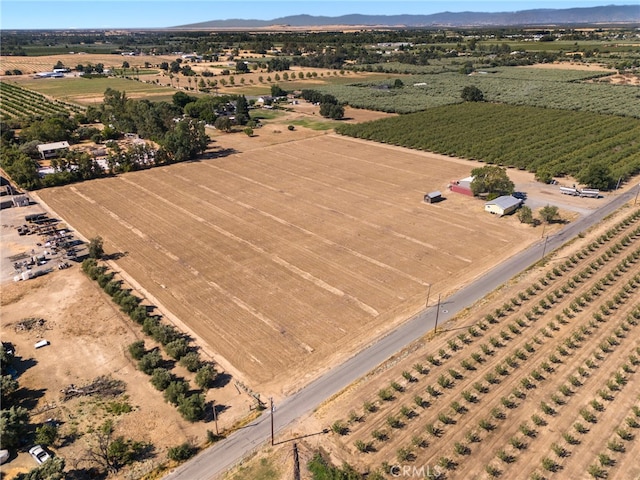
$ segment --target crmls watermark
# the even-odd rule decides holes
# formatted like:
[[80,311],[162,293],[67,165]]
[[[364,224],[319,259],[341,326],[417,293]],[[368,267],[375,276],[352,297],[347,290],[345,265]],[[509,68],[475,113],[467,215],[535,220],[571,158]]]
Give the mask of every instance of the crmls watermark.
[[395,478],[439,478],[442,473],[438,466],[433,467],[426,465],[421,466],[411,465],[393,465],[389,467],[389,474]]

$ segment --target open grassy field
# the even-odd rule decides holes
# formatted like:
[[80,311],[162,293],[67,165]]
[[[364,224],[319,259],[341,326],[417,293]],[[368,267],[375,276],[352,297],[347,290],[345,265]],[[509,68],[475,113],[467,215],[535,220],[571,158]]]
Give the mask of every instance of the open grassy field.
[[625,207],[592,232],[554,255],[547,264],[527,271],[442,328],[441,332],[407,348],[318,410],[305,431],[295,430],[296,437],[331,427],[335,433],[319,442],[337,466],[346,461],[361,471],[387,471],[383,478],[394,478],[398,472],[421,470],[450,479],[487,478],[638,478],[640,445],[637,439],[640,423],[640,342],[638,338],[640,315],[638,263],[640,259],[640,209]]
[[87,237],[103,235],[107,252],[124,254],[115,263],[138,281],[146,290],[201,338],[234,375],[259,385],[275,381],[285,389],[302,385],[325,368],[423,308],[429,286],[433,295],[450,291],[538,239],[538,233],[510,218],[499,219],[483,213],[483,203],[467,197],[452,195],[439,205],[427,205],[421,200],[425,192],[437,189],[445,191],[449,180],[468,175],[468,164],[336,136],[318,134],[314,137],[282,143],[225,157],[129,174],[40,192],[42,200]]

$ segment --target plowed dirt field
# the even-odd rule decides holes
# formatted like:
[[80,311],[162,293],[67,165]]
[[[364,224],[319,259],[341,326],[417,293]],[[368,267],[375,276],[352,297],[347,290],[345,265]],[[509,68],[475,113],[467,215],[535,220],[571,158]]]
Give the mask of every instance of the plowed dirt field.
[[[86,237],[103,236],[107,253],[121,253],[115,264],[135,279],[151,297],[187,326],[231,373],[255,386],[281,386],[283,393],[292,390],[424,307],[428,290],[432,300],[481,275],[487,269],[539,239],[539,231],[519,223],[515,217],[497,218],[484,212],[481,201],[446,191],[449,181],[469,175],[469,165],[424,153],[407,151],[331,135],[319,135],[224,157],[170,166],[40,192],[41,198],[61,217]],[[434,205],[423,203],[423,194],[435,190],[444,192],[447,200]]]

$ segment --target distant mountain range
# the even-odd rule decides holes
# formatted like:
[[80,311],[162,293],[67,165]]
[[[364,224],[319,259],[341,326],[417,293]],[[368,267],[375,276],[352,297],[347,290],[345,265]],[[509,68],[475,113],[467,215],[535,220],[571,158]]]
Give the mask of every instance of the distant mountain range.
[[324,27],[334,25],[347,26],[394,27],[470,27],[544,25],[627,24],[640,23],[640,5],[628,5],[624,6],[610,5],[596,7],[561,9],[537,9],[509,12],[488,13],[484,12],[445,12],[427,15],[370,15],[354,14],[335,17],[303,15],[296,15],[267,20],[231,19],[209,21],[173,27],[170,28],[191,30],[202,29],[261,29],[273,27]]

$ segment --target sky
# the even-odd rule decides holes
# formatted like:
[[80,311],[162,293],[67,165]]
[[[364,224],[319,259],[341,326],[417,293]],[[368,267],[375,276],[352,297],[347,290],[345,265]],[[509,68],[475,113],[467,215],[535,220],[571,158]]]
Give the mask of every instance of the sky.
[[327,16],[337,16],[354,13],[384,15],[409,14],[429,14],[450,11],[500,12],[544,8],[555,9],[609,5],[635,5],[639,0],[626,0],[619,2],[608,0],[436,0],[298,0],[294,1],[258,0],[86,0],[0,0],[0,26],[3,30],[20,29],[95,29],[128,28],[161,28],[213,20],[238,19],[250,19],[269,20],[283,16],[303,14]]

